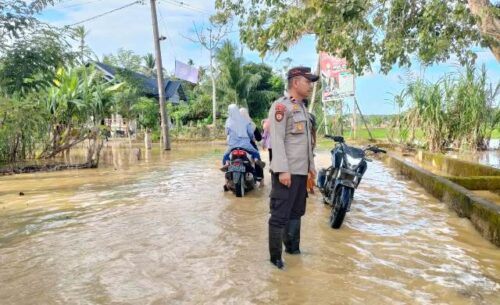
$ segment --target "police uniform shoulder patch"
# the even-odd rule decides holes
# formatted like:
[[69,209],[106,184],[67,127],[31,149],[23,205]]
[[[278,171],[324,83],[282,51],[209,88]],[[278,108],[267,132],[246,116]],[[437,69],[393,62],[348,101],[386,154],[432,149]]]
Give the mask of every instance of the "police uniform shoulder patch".
[[283,120],[286,108],[286,106],[285,105],[281,103],[277,103],[275,106],[275,119],[277,122],[281,122]]

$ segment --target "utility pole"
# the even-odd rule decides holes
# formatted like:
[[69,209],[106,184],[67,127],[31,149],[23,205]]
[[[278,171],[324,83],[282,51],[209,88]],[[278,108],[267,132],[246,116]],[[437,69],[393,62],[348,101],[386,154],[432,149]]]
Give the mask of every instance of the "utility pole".
[[359,112],[361,118],[369,134],[370,140],[374,140],[374,139],[371,133],[369,128],[368,127],[367,123],[362,113],[358,103],[357,102],[356,98],[354,98],[354,102]]
[[157,18],[156,7],[156,0],[150,0],[154,42],[156,57],[157,80],[159,92],[159,97],[161,120],[161,124],[162,146],[164,150],[171,150],[170,142],[168,120],[169,122],[168,115],[165,104],[166,104],[165,91],[163,73],[161,52]]

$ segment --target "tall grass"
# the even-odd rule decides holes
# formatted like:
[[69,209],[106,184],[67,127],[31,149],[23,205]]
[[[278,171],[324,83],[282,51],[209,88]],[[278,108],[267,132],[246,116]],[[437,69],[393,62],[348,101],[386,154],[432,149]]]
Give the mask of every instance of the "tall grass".
[[397,97],[396,102],[403,104],[406,110],[401,121],[400,135],[405,142],[413,143],[415,139],[415,132],[420,129],[424,135],[424,144],[430,151],[439,151],[449,148],[457,148],[463,150],[477,150],[485,147],[494,129],[499,125],[500,115],[497,98],[500,86],[498,83],[495,87],[487,83],[486,71],[484,67],[478,72],[474,66],[467,66],[463,72],[443,77],[437,83],[432,83],[419,79],[409,84]]

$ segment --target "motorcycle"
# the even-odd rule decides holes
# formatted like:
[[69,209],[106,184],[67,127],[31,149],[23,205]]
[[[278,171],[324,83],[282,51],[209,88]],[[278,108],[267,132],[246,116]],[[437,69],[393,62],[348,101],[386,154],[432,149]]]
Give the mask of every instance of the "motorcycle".
[[347,212],[349,213],[355,190],[358,186],[367,168],[367,163],[372,161],[365,156],[367,151],[375,153],[386,153],[386,151],[375,146],[369,146],[363,149],[346,145],[343,136],[337,136],[325,135],[325,138],[329,138],[337,143],[331,151],[331,166],[325,169],[321,169],[318,174],[317,185],[323,196],[324,203],[331,206],[331,213],[329,221],[331,228],[338,229],[340,228]]
[[229,163],[225,174],[226,182],[224,186],[224,191],[233,191],[237,197],[243,197],[245,193],[255,188],[256,182],[257,180],[255,176],[255,162],[249,153],[243,149],[239,148],[235,148],[230,152]]

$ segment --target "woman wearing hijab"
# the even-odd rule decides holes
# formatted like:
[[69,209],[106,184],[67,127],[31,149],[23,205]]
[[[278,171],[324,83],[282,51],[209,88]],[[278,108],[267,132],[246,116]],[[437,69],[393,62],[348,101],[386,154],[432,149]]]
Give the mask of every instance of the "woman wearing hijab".
[[254,130],[251,123],[245,118],[241,114],[236,104],[231,104],[228,108],[228,117],[226,121],[225,128],[227,139],[228,149],[224,155],[223,161],[223,165],[226,165],[227,161],[229,161],[229,155],[232,149],[239,147],[245,150],[250,153],[258,165],[259,164],[262,168],[266,165],[261,161],[260,155],[258,150],[252,146],[250,142],[253,137]]
[[262,135],[259,129],[256,125],[252,120],[247,109],[243,107],[241,108],[240,109],[240,114],[252,125],[253,133],[253,137],[252,137],[250,142],[253,147],[257,150],[258,150],[258,148],[256,142],[260,142],[262,139]]

